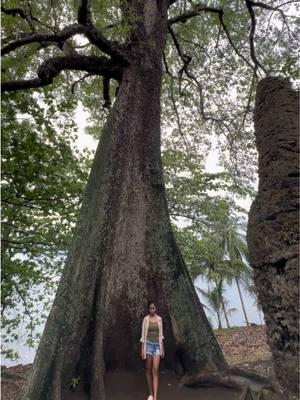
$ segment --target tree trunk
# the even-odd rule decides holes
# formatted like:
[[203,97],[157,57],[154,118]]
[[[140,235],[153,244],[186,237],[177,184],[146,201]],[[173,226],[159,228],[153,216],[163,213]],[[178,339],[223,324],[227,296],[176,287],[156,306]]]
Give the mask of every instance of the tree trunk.
[[215,312],[217,313],[218,327],[218,329],[222,329],[221,316],[219,311]]
[[226,323],[227,328],[230,328],[230,326],[228,318],[226,309],[225,304],[223,299],[221,299],[222,307]]
[[238,290],[239,296],[241,303],[242,308],[246,323],[247,326],[249,326],[249,323],[245,307],[242,295],[241,289],[239,283],[238,277],[235,276],[235,280]]
[[250,209],[247,237],[251,265],[254,269],[254,278],[258,291],[259,300],[264,313],[267,329],[268,343],[272,352],[276,374],[283,387],[296,393],[299,391],[299,268],[298,260],[299,254],[299,238],[298,234],[299,220],[298,196],[299,190],[299,174],[298,170],[299,156],[299,94],[293,90],[289,81],[283,78],[269,77],[262,80],[258,83],[254,121],[257,147],[259,155],[259,183],[258,194]]
[[125,69],[116,101],[101,136],[90,174],[72,244],[51,311],[47,320],[34,362],[32,375],[23,399],[30,400],[58,400],[66,398],[72,377],[80,377],[83,386],[93,400],[105,399],[104,380],[105,371],[120,369],[138,370],[144,365],[140,357],[140,342],[142,318],[147,312],[147,300],[154,299],[157,305],[157,311],[163,318],[166,356],[164,361],[166,368],[187,374],[221,370],[227,365],[204,312],[174,238],[168,213],[160,152],[160,92],[162,72],[161,62],[167,27],[167,2],[149,0],[144,2],[137,1],[137,8],[144,3],[145,32],[141,27],[141,36],[148,39],[133,44],[131,65]]

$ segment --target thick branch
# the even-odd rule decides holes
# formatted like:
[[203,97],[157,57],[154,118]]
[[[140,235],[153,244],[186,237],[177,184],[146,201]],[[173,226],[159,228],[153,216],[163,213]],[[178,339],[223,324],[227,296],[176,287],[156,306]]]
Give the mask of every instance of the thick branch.
[[3,56],[18,48],[31,43],[48,43],[50,42],[62,44],[64,41],[77,34],[82,34],[86,36],[88,40],[102,51],[117,60],[123,63],[127,62],[126,51],[116,42],[107,40],[93,24],[91,18],[89,5],[89,1],[85,0],[82,0],[79,7],[77,16],[78,22],[67,26],[57,33],[42,33],[34,32],[26,35],[9,43],[2,49],[1,54]]
[[253,2],[249,0],[245,0],[250,16],[251,20],[251,26],[249,38],[250,47],[250,51],[251,57],[253,61],[255,64],[256,68],[259,67],[264,71],[267,76],[268,74],[266,70],[258,60],[255,53],[254,42],[254,37],[256,25],[256,20],[254,11],[252,7],[254,6]]
[[77,24],[73,24],[63,28],[59,33],[44,34],[34,33],[25,36],[10,43],[2,49],[1,54],[2,56],[7,54],[17,49],[18,48],[31,43],[37,43],[50,42],[61,43],[78,33],[84,33],[86,29],[83,25]]
[[105,78],[107,77],[103,78],[103,95],[104,101],[103,108],[107,108],[109,109],[111,105],[110,92],[110,78]]
[[55,57],[44,61],[38,69],[37,73],[38,77],[33,79],[3,82],[1,86],[3,92],[42,87],[51,84],[56,76],[63,70],[76,70],[85,71],[97,75],[118,80],[121,80],[122,74],[122,67],[105,57],[89,56],[77,55],[70,57]]
[[77,18],[78,23],[83,25],[86,29],[85,30],[85,34],[91,43],[97,46],[101,50],[105,53],[108,54],[114,58],[124,60],[124,53],[122,54],[121,50],[121,46],[116,42],[111,41],[107,40],[95,26],[92,21],[90,6],[90,0],[81,0],[80,4],[78,9]]
[[77,19],[78,23],[86,25],[87,24],[91,24],[91,17],[90,4],[89,0],[81,0],[78,8]]

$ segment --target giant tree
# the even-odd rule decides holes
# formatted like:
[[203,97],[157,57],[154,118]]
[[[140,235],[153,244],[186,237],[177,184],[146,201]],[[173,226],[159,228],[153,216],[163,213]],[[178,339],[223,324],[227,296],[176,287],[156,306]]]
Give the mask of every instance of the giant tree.
[[[163,55],[168,34],[178,55],[177,63],[181,64],[178,80],[181,91],[186,77],[192,81],[200,98],[201,115],[215,124],[220,129],[227,129],[228,140],[232,142],[229,125],[220,117],[210,117],[205,113],[201,83],[190,66],[192,57],[184,52],[176,26],[205,13],[213,14],[213,27],[218,42],[221,31],[235,53],[253,73],[253,83],[258,76],[258,67],[264,74],[270,72],[256,57],[254,46],[255,21],[254,8],[279,11],[286,27],[286,16],[279,7],[270,7],[248,0],[243,10],[238,3],[233,10],[228,4],[228,19],[224,18],[224,8],[182,1],[152,0],[110,1],[101,6],[82,0],[75,9],[74,3],[27,3],[22,8],[6,2],[1,10],[9,17],[17,20],[17,28],[7,32],[2,51],[3,57],[16,53],[26,64],[30,59],[33,65],[38,65],[35,77],[18,75],[10,58],[4,69],[3,92],[38,88],[52,84],[62,71],[85,71],[76,84],[93,77],[101,78],[105,108],[110,106],[112,87],[116,87],[116,98],[102,132],[89,177],[74,235],[60,282],[36,355],[32,375],[24,399],[61,399],[65,397],[71,377],[80,375],[92,399],[103,399],[105,395],[103,376],[106,370],[140,368],[139,343],[141,319],[145,312],[146,299],[157,298],[158,307],[165,320],[166,352],[166,367],[188,375],[202,374],[207,382],[207,373],[221,371],[227,366],[194,289],[172,231],[168,212],[160,153],[161,135],[160,123],[161,111],[160,101],[164,58],[167,75],[173,76],[167,55]],[[249,37],[250,59],[236,46],[228,28],[237,20],[248,20],[248,11],[251,24]],[[89,43],[76,43],[75,35],[82,35]],[[242,28],[237,37],[243,47],[247,35],[242,37]],[[235,120],[231,120],[232,128],[239,130]],[[40,64],[41,54],[46,57]]]

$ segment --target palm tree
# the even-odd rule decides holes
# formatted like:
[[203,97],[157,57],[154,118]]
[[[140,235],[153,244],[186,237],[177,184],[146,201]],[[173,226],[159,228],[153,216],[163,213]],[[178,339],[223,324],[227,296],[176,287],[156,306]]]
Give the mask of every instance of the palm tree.
[[242,294],[240,282],[241,280],[247,286],[250,274],[249,271],[249,267],[246,260],[247,260],[248,252],[245,234],[240,231],[241,225],[230,222],[222,233],[222,238],[224,253],[223,260],[218,267],[226,271],[226,280],[228,284],[232,284],[232,280],[234,280],[236,284],[246,324],[249,325],[249,322]]
[[230,327],[228,316],[228,312],[230,312],[230,310],[237,310],[232,308],[229,310],[226,309],[226,305],[230,304],[229,303],[227,299],[226,301],[223,297],[221,300],[222,305],[222,309],[225,319],[227,327],[227,328],[231,328]]
[[226,306],[228,306],[229,302],[224,296],[225,291],[222,278],[219,277],[214,281],[215,285],[211,290],[205,290],[197,286],[195,286],[199,293],[203,295],[209,306],[205,306],[209,311],[213,315],[214,315],[216,319],[218,324],[218,328],[221,329],[222,327],[222,315],[224,315],[228,329],[229,327],[228,315],[237,310],[235,308],[231,308],[226,310]]
[[[255,285],[253,279],[253,271],[250,267],[247,261],[248,253],[246,238],[244,233],[246,228],[243,224],[235,222],[231,216],[226,221],[222,223],[222,227],[215,231],[203,235],[201,239],[197,238],[185,231],[183,238],[184,249],[188,241],[189,244],[188,251],[186,255],[189,272],[194,281],[199,275],[204,276],[208,282],[215,282],[221,279],[231,286],[234,281],[236,284],[242,309],[246,324],[249,325],[249,322],[244,302],[242,289],[248,291],[251,295],[255,295]],[[222,315],[224,315],[227,327],[230,327],[226,309],[227,303],[221,301]],[[216,312],[215,307],[212,307]]]
[[245,270],[245,275],[247,275],[247,278],[242,280],[242,285],[244,289],[245,290],[254,297],[254,302],[253,304],[256,308],[259,314],[259,315],[263,312],[262,307],[259,301],[258,295],[258,291],[254,281],[254,278],[253,269],[249,267]]

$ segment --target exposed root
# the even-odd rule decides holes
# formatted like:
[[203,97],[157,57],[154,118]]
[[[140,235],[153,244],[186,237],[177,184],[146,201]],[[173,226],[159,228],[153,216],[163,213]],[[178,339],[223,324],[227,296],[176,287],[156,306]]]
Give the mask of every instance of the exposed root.
[[181,380],[180,384],[189,387],[201,387],[222,386],[230,388],[242,389],[240,400],[283,400],[283,398],[278,384],[271,378],[264,377],[254,372],[241,369],[242,368],[233,367],[213,372],[201,373],[190,376],[184,376]]

